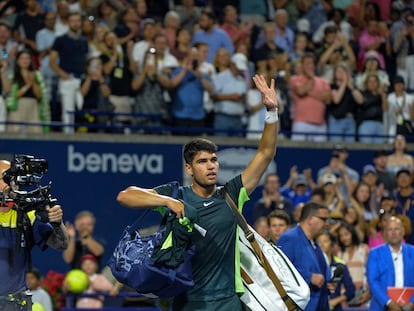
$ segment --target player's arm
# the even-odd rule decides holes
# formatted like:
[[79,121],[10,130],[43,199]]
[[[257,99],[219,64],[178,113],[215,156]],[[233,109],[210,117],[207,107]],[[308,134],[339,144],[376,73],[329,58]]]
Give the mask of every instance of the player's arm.
[[266,113],[264,129],[262,135],[257,151],[254,157],[242,174],[242,181],[244,186],[249,194],[255,189],[269,164],[273,159],[276,153],[276,149],[278,130],[278,104],[275,87],[274,79],[271,80],[270,86],[268,86],[265,78],[261,75],[254,75],[253,80],[257,88],[262,93],[262,101],[267,110]]

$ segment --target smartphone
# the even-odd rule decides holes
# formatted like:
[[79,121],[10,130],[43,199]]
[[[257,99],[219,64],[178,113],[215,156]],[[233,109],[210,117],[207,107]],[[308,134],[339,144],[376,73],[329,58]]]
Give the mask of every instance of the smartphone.
[[197,59],[193,59],[192,64],[192,66],[193,70],[197,70],[197,69],[199,65],[199,63]]

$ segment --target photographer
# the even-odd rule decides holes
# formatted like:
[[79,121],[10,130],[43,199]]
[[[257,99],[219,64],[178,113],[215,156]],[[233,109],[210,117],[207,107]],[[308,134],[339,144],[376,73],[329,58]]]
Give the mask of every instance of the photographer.
[[27,290],[26,273],[30,264],[31,248],[36,245],[43,251],[49,246],[55,249],[63,250],[67,247],[68,241],[68,235],[65,227],[62,221],[63,215],[62,208],[58,205],[51,206],[47,205],[43,210],[43,216],[41,210],[37,208],[29,211],[26,210],[22,211],[17,201],[19,194],[14,191],[16,181],[9,182],[4,173],[14,166],[10,162],[2,160],[0,163],[0,173],[4,176],[0,180],[0,184],[3,199],[0,209],[0,273],[1,277],[0,282],[0,310],[5,311],[12,311],[17,310],[28,311],[32,310],[31,293]]

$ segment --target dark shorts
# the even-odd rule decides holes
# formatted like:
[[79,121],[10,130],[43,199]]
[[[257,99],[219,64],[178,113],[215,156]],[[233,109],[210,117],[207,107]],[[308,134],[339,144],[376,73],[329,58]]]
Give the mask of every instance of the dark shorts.
[[32,296],[30,292],[26,292],[26,290],[22,290],[20,291],[15,293],[8,296],[0,296],[0,310],[3,311],[31,311],[32,309]]
[[241,311],[242,309],[241,303],[239,298],[236,294],[234,296],[227,298],[219,300],[209,301],[194,301],[190,302],[182,299],[174,299],[172,310],[175,311]]

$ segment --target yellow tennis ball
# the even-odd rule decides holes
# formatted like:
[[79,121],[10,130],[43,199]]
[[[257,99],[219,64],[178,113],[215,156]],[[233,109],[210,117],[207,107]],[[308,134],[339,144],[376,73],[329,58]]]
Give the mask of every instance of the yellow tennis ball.
[[45,311],[45,309],[40,303],[34,302],[32,305],[32,311]]
[[89,284],[89,279],[85,272],[79,269],[74,269],[70,271],[66,274],[65,281],[66,285],[67,283],[68,289],[69,291],[76,294],[80,293],[84,291],[88,288]]

